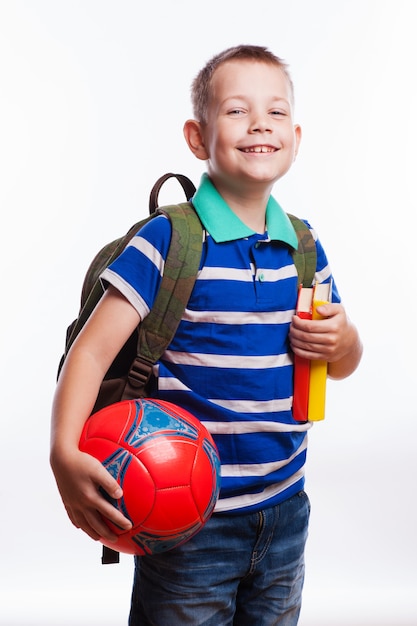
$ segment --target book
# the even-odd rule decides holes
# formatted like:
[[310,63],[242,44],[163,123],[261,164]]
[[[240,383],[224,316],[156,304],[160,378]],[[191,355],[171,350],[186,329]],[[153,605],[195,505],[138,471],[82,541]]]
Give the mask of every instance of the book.
[[[294,379],[293,402],[293,416],[296,421],[304,422],[309,421],[318,421],[324,419],[327,375],[327,362],[320,360],[309,360],[294,354]],[[317,283],[311,288],[300,287],[297,300],[296,313],[299,317],[306,319],[321,319],[316,307],[331,301],[331,283]]]
[[[308,409],[308,421],[319,421],[324,419],[325,415],[326,383],[327,385],[327,362],[322,360],[311,360],[310,365],[309,394]],[[318,283],[313,287],[312,306],[312,320],[322,319],[322,316],[317,312],[317,308],[321,305],[331,302],[331,283]]]
[[[293,416],[296,421],[304,422],[308,421],[309,382],[310,378],[310,360],[294,354],[294,379],[293,402]],[[296,314],[300,317],[306,319],[312,319],[312,305],[313,289],[300,286],[299,288],[296,309]]]

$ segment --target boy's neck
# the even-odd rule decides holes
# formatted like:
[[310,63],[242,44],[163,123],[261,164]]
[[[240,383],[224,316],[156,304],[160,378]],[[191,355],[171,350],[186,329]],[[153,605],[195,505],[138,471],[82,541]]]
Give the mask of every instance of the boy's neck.
[[241,187],[234,189],[226,188],[214,181],[213,182],[220,194],[231,209],[245,225],[255,232],[264,234],[266,227],[266,208],[271,192],[271,187],[254,189],[248,190]]
[[252,208],[245,206],[232,206],[228,203],[231,209],[244,224],[252,230],[257,233],[261,234],[265,233],[266,229],[266,206],[263,207],[258,205],[257,208]]

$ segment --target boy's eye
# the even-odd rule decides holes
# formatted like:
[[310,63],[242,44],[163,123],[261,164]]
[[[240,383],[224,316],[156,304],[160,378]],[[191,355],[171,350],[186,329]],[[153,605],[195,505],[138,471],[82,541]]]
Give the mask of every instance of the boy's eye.
[[[227,111],[227,115],[232,116],[241,116],[246,114],[247,112],[245,109],[241,108],[232,108]],[[285,110],[281,109],[274,109],[269,111],[269,115],[270,115],[274,117],[283,117],[287,116],[287,112]]]

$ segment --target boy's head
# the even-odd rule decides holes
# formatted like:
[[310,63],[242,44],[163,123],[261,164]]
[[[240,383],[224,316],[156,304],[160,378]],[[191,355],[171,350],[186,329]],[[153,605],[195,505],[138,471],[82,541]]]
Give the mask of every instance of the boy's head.
[[246,197],[253,193],[261,193],[265,197],[269,194],[273,184],[285,174],[291,166],[297,153],[301,137],[301,129],[293,120],[293,86],[285,63],[264,47],[244,45],[228,49],[212,58],[199,73],[193,82],[192,95],[195,119],[185,121],[184,135],[190,149],[197,158],[207,162],[208,174],[224,198],[229,193],[243,193]]
[[196,120],[203,124],[207,122],[207,112],[210,100],[212,81],[213,76],[216,70],[223,64],[230,61],[254,61],[273,65],[280,69],[286,77],[289,85],[291,96],[291,104],[294,105],[294,89],[292,80],[288,69],[288,65],[280,58],[275,55],[265,47],[250,45],[239,45],[227,49],[211,58],[196,76],[192,84],[191,91],[191,97],[193,109],[193,114]]

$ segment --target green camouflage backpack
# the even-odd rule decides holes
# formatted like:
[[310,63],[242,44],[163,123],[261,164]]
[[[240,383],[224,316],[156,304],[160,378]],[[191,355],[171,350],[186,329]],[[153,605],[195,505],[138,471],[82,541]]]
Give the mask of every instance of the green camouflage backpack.
[[[182,186],[187,199],[194,195],[195,186],[185,175],[168,173],[158,179],[151,191],[149,202],[150,215],[132,226],[124,236],[109,243],[101,249],[90,264],[83,283],[79,315],[67,329],[65,352],[58,367],[58,377],[66,356],[72,344],[103,294],[104,288],[99,278],[102,271],[116,259],[140,228],[157,215],[164,214],[171,220],[172,236],[161,285],[152,309],[146,318],[142,321],[118,354],[109,369],[102,383],[93,412],[118,401],[147,396],[147,385],[151,377],[153,365],[158,361],[174,336],[194,286],[201,258],[203,235],[201,222],[189,201],[180,204],[158,207],[158,198],[161,187],[170,178],[175,177]],[[297,269],[299,283],[309,287],[313,282],[316,266],[316,249],[314,239],[305,223],[292,215],[288,215],[297,234],[299,245],[293,253],[293,259]],[[118,562],[118,553],[104,546],[102,563]]]
[[131,336],[116,357],[103,380],[93,412],[118,401],[146,396],[146,386],[151,376],[153,364],[157,361],[173,338],[193,288],[200,262],[202,246],[202,225],[196,213],[189,202],[158,208],[158,196],[163,183],[171,177],[176,177],[189,199],[196,189],[188,178],[179,174],[168,173],[158,179],[151,191],[149,203],[150,215],[132,226],[124,236],[105,245],[95,256],[86,273],[82,289],[79,315],[67,329],[65,352],[58,367],[58,376],[68,352],[72,344],[105,291],[99,277],[103,270],[116,259],[140,228],[157,215],[164,214],[170,219],[172,226],[172,236],[160,289],[152,309]]

